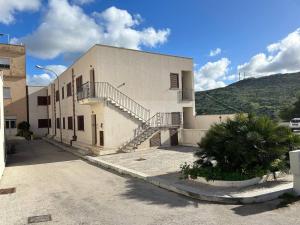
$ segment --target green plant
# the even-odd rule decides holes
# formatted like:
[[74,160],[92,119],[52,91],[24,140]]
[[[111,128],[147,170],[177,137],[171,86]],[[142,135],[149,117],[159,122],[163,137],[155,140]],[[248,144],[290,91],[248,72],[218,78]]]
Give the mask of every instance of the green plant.
[[213,125],[199,144],[199,149],[194,154],[199,158],[194,164],[197,166],[184,166],[181,173],[189,173],[197,176],[202,175],[209,179],[213,179],[220,178],[224,179],[238,177],[245,179],[263,175],[269,172],[274,172],[278,170],[285,170],[288,166],[288,152],[300,145],[300,137],[292,133],[289,128],[280,125],[266,117],[259,117],[252,115],[239,114],[233,119],[229,119],[225,122]]
[[20,122],[17,127],[18,129],[18,131],[17,136],[21,136],[27,138],[25,139],[29,140],[31,139],[31,135],[34,133],[29,130],[30,128],[30,124],[28,122],[24,121],[22,122]]

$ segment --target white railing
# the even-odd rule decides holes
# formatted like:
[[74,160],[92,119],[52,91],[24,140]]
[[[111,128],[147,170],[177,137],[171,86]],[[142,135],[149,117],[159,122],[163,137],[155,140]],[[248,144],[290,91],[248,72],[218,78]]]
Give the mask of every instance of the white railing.
[[129,112],[135,116],[143,120],[143,121],[147,121],[150,117],[150,110],[147,109],[125,94],[120,91],[116,88],[107,82],[87,82],[81,86],[77,92],[77,100],[81,100],[91,98],[102,98],[106,100],[108,100],[116,104]]

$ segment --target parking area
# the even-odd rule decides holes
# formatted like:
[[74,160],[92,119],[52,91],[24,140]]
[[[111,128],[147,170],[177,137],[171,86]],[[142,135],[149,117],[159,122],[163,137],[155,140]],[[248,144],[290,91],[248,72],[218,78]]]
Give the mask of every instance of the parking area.
[[[193,225],[197,224],[210,225],[226,224],[231,225],[266,225],[270,224],[283,225],[291,225],[300,224],[299,212],[300,204],[296,203],[289,207],[277,209],[278,200],[261,204],[245,205],[229,205],[217,204],[194,200],[162,189],[138,179],[118,175],[112,172],[94,166],[69,153],[62,150],[41,140],[19,143],[15,154],[11,156],[0,183],[0,189],[9,188],[15,188],[15,192],[8,194],[0,194],[0,225],[22,225],[34,221],[44,221],[29,224],[89,225],[170,225]],[[171,169],[164,166],[153,165],[153,167]],[[140,156],[147,157],[147,155],[134,155],[133,160]],[[189,153],[188,157],[183,157],[184,161],[193,154]],[[160,157],[166,153],[161,151]],[[173,169],[178,168],[174,165]],[[181,154],[179,150],[177,154]]]
[[173,147],[163,148],[142,150],[129,153],[108,155],[104,156],[97,157],[110,163],[116,164],[124,167],[144,173],[150,176],[154,176],[172,173],[180,171],[180,165],[186,162],[191,163],[195,161],[196,159],[193,154],[196,148],[194,147],[175,146]]

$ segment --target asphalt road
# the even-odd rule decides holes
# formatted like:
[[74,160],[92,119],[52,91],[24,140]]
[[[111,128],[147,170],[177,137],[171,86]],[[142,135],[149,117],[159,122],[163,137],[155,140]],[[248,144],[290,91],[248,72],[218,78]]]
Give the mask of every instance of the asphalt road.
[[16,154],[11,156],[4,174],[0,183],[0,188],[16,187],[16,193],[0,195],[0,225],[20,225],[28,223],[28,217],[44,215],[51,215],[51,221],[32,224],[65,224],[70,225],[77,224],[85,225],[89,224],[114,225],[122,224],[135,225],[149,224],[153,225],[166,224],[195,225],[199,224],[246,225],[265,225],[272,224],[293,225],[300,224],[300,202],[288,207],[277,209],[278,200],[262,204],[248,205],[223,205],[193,200],[159,188],[139,180],[120,176],[111,172],[95,167],[80,159],[49,144],[39,140],[40,141],[25,142],[18,145]]

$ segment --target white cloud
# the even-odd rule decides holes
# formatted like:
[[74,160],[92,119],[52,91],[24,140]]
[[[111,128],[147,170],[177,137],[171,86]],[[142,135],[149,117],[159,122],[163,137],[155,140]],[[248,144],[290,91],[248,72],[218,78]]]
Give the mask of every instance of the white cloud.
[[15,43],[21,42],[26,44],[29,54],[42,59],[52,59],[62,54],[70,55],[76,53],[81,53],[85,51],[94,44],[99,43],[135,49],[139,49],[143,46],[155,47],[166,42],[170,31],[169,29],[157,30],[151,27],[145,28],[137,31],[136,27],[141,23],[141,19],[139,15],[131,16],[126,10],[122,10],[115,7],[111,7],[100,13],[93,13],[93,17],[88,15],[77,5],[72,5],[66,0],[49,0],[49,7],[40,25],[33,33],[21,38],[12,40]]
[[209,56],[212,57],[216,56],[220,54],[221,54],[222,50],[220,48],[216,48],[216,49],[210,51]]
[[15,21],[15,17],[16,12],[27,11],[35,11],[39,9],[41,1],[39,0],[0,0],[0,23],[6,24],[7,25],[12,23]]
[[95,1],[96,0],[73,0],[72,2],[75,4],[82,5],[91,3]]
[[[48,73],[46,73],[30,75],[27,76],[27,81],[28,85],[37,86],[45,86],[52,82],[56,77],[53,73],[46,71],[44,71]],[[63,65],[47,65],[49,66],[45,66],[45,68],[52,70],[58,74],[59,75],[67,69],[67,67]]]
[[67,68],[66,66],[62,65],[47,65],[46,68],[52,70],[59,75],[64,72]]
[[296,72],[300,70],[300,27],[297,30],[289,34],[288,36],[281,40],[268,46],[267,47],[267,53],[260,53],[252,57],[249,62],[243,64],[238,66],[238,70],[241,72],[245,72],[246,76],[262,76],[274,74],[279,73],[287,73]]
[[52,82],[55,78],[55,77],[56,76],[52,75],[46,73],[41,74],[29,75],[27,77],[27,84],[33,86],[45,86]]
[[226,86],[226,85],[223,80],[227,80],[227,76],[226,76],[229,70],[230,60],[226,58],[223,58],[215,62],[208,62],[197,71],[195,71],[195,89],[200,91],[212,89]]

